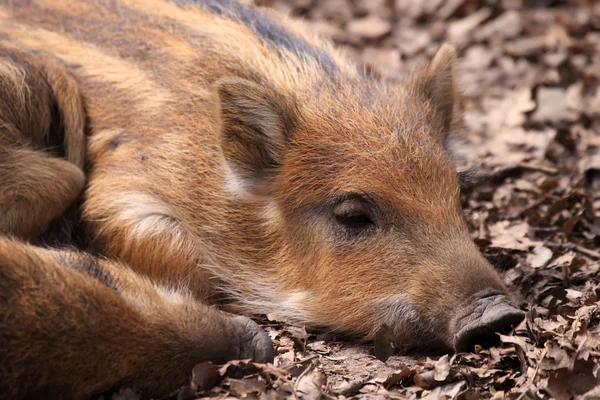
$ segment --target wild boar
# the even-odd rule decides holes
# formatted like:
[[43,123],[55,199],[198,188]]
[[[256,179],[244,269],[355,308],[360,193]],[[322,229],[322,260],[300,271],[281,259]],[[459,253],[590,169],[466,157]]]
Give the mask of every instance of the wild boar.
[[[398,345],[404,352],[417,347],[465,350],[522,320],[524,314],[511,304],[505,286],[471,240],[460,206],[460,184],[449,145],[459,127],[456,109],[459,98],[454,76],[455,50],[445,44],[429,63],[400,84],[377,79],[360,71],[337,50],[299,22],[230,1],[60,0],[0,1],[0,47],[35,55],[39,65],[60,65],[78,86],[69,88],[73,99],[80,95],[86,110],[55,104],[65,118],[87,118],[86,186],[80,211],[88,248],[92,248],[100,257],[41,248],[7,239],[0,240],[0,281],[7,293],[0,320],[1,369],[0,388],[13,388],[12,398],[33,393],[69,393],[80,397],[126,382],[147,394],[158,394],[184,381],[192,362],[250,356],[262,362],[272,358],[271,342],[247,317],[235,317],[204,304],[246,316],[274,312],[296,322],[370,340],[383,325],[392,330]],[[104,359],[92,376],[82,367],[84,360]],[[71,136],[82,132],[60,130],[68,155]],[[40,322],[30,314],[53,316]],[[21,351],[31,341],[35,350]],[[36,236],[34,230],[20,236]]]

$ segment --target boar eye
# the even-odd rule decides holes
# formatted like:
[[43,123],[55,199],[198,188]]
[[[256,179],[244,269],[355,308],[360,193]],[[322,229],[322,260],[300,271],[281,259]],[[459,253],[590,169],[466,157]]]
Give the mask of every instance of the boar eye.
[[372,227],[375,225],[370,215],[368,207],[363,200],[356,198],[347,199],[335,205],[333,209],[333,214],[337,223],[348,231],[358,232]]

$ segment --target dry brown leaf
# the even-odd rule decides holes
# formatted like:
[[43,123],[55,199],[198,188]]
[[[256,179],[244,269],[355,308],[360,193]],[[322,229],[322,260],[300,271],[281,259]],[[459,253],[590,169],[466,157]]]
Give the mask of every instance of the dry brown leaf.
[[442,386],[438,387],[433,390],[428,394],[421,398],[422,399],[432,400],[445,399],[453,399],[467,387],[467,381],[458,381]]
[[532,99],[531,88],[521,88],[515,91],[502,101],[489,106],[489,113],[487,121],[488,127],[492,132],[498,132],[505,128],[514,128],[522,126],[526,120],[525,114],[531,111],[536,107],[536,103]]
[[326,378],[324,374],[319,371],[314,365],[310,365],[298,379],[294,387],[295,397],[300,400],[317,400],[322,398],[323,394],[323,388],[326,382]]
[[503,39],[511,39],[517,37],[522,32],[523,28],[521,20],[521,16],[519,12],[514,10],[508,10],[496,18],[483,25],[479,29],[474,32],[474,36],[478,41],[491,40],[498,40],[499,37]]
[[235,379],[229,378],[223,383],[229,387],[231,392],[234,395],[242,397],[247,397],[249,394],[254,393],[259,394],[264,393],[266,386],[265,382],[258,377],[253,379]]
[[546,122],[575,121],[579,118],[579,113],[575,110],[571,109],[567,100],[567,94],[565,89],[560,88],[540,87],[537,92],[536,100],[537,104],[537,108],[531,117],[532,121],[541,123]]
[[377,39],[391,32],[391,24],[384,19],[376,16],[369,16],[364,18],[351,21],[347,27],[348,32],[352,35],[367,39]]
[[532,268],[540,268],[545,266],[549,262],[553,255],[553,251],[544,246],[539,246],[534,249],[532,253],[528,255],[526,259]]
[[460,20],[451,22],[448,27],[448,37],[452,43],[462,43],[466,42],[469,34],[482,23],[492,14],[492,10],[489,8],[481,8],[481,9]]
[[438,359],[435,363],[434,368],[435,373],[434,374],[434,379],[437,381],[445,381],[448,376],[450,371],[449,355],[447,354]]
[[491,246],[517,250],[528,250],[532,247],[541,244],[541,243],[530,240],[527,236],[529,229],[529,224],[524,222],[512,224],[508,221],[501,221],[496,224],[491,226],[490,225]]

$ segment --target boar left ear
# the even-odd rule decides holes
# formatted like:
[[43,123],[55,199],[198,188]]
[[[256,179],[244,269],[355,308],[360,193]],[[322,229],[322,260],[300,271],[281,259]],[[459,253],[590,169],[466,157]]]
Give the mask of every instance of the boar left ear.
[[238,194],[245,193],[262,196],[268,195],[272,176],[277,167],[281,165],[284,150],[293,126],[295,110],[293,102],[277,91],[247,80],[236,78],[229,78],[218,81],[216,85],[220,100],[221,124],[221,148],[232,174],[228,177],[230,189]]
[[454,118],[454,111],[459,100],[455,80],[456,50],[452,44],[445,43],[437,52],[429,64],[424,71],[415,76],[414,81],[414,89],[416,94],[424,96],[431,104],[434,109],[439,126],[443,131],[444,136],[448,134]]

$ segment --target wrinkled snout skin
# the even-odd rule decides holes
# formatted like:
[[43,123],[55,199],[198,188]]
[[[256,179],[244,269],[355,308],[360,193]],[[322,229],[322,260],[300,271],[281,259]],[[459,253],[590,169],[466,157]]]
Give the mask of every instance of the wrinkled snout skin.
[[455,49],[445,44],[430,62],[398,84],[366,75],[338,51],[298,22],[226,1],[114,1],[13,2],[0,0],[0,44],[50,56],[74,75],[84,100],[89,130],[87,149],[87,183],[81,209],[87,235],[101,255],[121,261],[155,284],[177,289],[228,311],[248,315],[272,313],[301,324],[371,340],[383,325],[393,328],[398,347],[406,351],[417,347],[463,350],[518,323],[523,314],[513,306],[502,281],[471,240],[460,205],[461,189],[450,145],[460,130],[459,97],[454,75]]
[[511,327],[518,325],[524,319],[524,313],[514,307],[506,296],[494,290],[487,289],[480,292],[475,295],[475,301],[467,307],[463,314],[454,318],[454,348],[458,351],[471,351],[476,344],[485,347],[497,343],[499,339],[495,335],[497,332],[504,333]]

